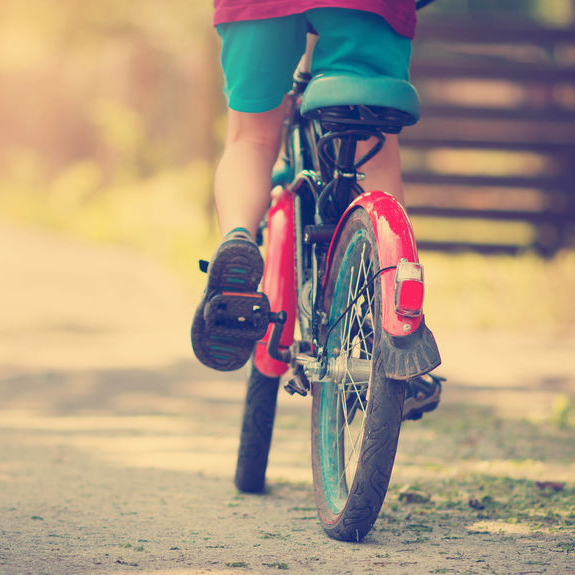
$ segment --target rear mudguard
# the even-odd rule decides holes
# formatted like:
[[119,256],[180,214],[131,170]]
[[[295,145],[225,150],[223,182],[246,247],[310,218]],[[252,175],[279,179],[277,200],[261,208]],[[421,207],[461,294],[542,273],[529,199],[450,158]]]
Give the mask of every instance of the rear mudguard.
[[[294,194],[285,188],[274,197],[268,213],[267,248],[267,255],[265,261],[262,289],[269,299],[270,307],[272,312],[286,311],[287,317],[280,341],[280,349],[287,349],[293,343],[296,314],[296,285],[295,262],[294,219]],[[270,324],[264,338],[256,344],[254,363],[257,369],[267,377],[278,377],[287,371],[289,365],[269,357],[267,346],[274,324]]]
[[[272,255],[266,258],[263,280],[263,290],[269,298],[271,310],[275,312],[286,311],[287,317],[280,342],[280,348],[286,349],[293,343],[296,312],[296,290],[293,194],[285,189],[276,196],[269,211],[267,253]],[[395,273],[391,271],[381,274],[383,336],[386,342],[385,369],[387,376],[393,379],[408,379],[430,371],[441,363],[436,343],[422,317],[412,318],[401,316],[395,312]],[[381,192],[369,192],[361,195],[351,204],[339,222],[331,242],[328,255],[326,276],[332,261],[333,249],[351,212],[357,209],[364,209],[369,216],[377,244],[380,269],[396,265],[403,257],[412,262],[418,262],[417,248],[411,225],[404,209],[391,195]],[[271,333],[271,325],[262,340],[256,344],[254,364],[260,372],[269,377],[280,376],[287,371],[288,365],[270,357],[267,352],[267,346]]]
[[[432,334],[425,324],[423,315],[413,318],[400,315],[395,311],[395,271],[391,270],[381,274],[381,302],[383,335],[386,342],[385,373],[390,379],[408,379],[429,372],[441,363],[438,349]],[[328,252],[326,279],[329,274],[329,269],[332,264],[334,250],[342,230],[352,212],[362,208],[369,217],[377,246],[379,269],[395,266],[403,258],[410,262],[418,263],[416,243],[410,222],[404,209],[394,197],[385,192],[365,192],[352,202],[340,220],[337,227]]]

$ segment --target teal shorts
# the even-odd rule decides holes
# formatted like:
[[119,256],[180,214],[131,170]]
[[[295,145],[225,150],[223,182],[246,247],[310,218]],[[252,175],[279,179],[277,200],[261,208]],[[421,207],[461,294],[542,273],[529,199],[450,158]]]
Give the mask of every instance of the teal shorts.
[[369,12],[338,8],[316,8],[300,14],[277,18],[236,22],[217,25],[217,31],[222,39],[221,59],[224,76],[224,90],[230,109],[248,113],[260,113],[279,107],[285,94],[291,89],[293,73],[305,49],[306,35],[310,25],[318,34],[319,40],[314,51],[312,67],[312,75],[328,72],[354,73],[365,76],[389,76],[404,80],[409,80],[409,66],[411,55],[411,40],[396,33],[382,17]]

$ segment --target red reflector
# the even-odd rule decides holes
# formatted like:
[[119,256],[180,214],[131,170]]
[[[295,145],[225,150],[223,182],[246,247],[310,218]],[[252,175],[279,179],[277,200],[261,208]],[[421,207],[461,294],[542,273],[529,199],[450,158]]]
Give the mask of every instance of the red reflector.
[[417,263],[402,260],[397,264],[396,277],[395,300],[395,309],[398,314],[408,317],[419,317],[422,313],[424,292],[423,273],[421,265]]
[[398,286],[396,296],[396,310],[399,314],[412,317],[418,316],[422,313],[422,309],[424,293],[424,285],[420,281],[414,280],[403,280]]

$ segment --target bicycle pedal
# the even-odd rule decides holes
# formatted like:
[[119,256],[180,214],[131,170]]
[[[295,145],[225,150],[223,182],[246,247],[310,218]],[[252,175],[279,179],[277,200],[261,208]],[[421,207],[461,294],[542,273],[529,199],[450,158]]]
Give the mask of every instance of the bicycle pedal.
[[263,337],[270,321],[270,305],[266,295],[259,292],[248,293],[240,292],[217,292],[207,303],[204,310],[204,317],[207,331],[225,337],[250,339],[256,341]]
[[307,396],[311,388],[309,381],[303,371],[301,366],[298,366],[294,369],[293,376],[284,386],[285,391],[292,395],[296,393],[303,397]]
[[307,396],[308,390],[299,378],[296,376],[288,381],[288,382],[284,384],[284,389],[287,393],[291,395],[298,394],[303,397]]

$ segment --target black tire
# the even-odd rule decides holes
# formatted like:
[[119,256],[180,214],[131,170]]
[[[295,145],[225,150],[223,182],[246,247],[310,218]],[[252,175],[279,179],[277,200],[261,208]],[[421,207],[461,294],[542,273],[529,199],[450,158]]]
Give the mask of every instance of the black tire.
[[262,374],[252,363],[248,380],[247,391],[245,402],[238,457],[235,478],[235,485],[240,491],[250,493],[259,493],[265,490],[265,477],[276,409],[280,377],[268,377]]
[[[339,540],[360,541],[371,528],[376,520],[386,495],[394,461],[401,424],[404,395],[404,382],[387,380],[384,371],[385,346],[381,324],[381,299],[380,276],[368,281],[378,269],[377,246],[368,215],[360,207],[351,214],[339,237],[326,284],[323,308],[331,327],[366,285],[366,289],[339,324],[333,329],[326,346],[328,358],[339,362],[339,376],[328,371],[328,378],[313,383],[312,432],[312,462],[316,500],[322,526],[328,535]],[[363,361],[365,376],[353,377],[345,366],[351,365],[350,359]]]

